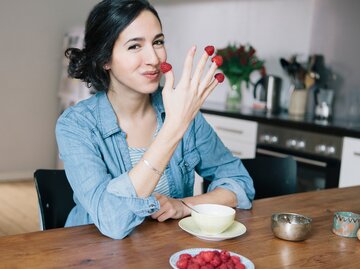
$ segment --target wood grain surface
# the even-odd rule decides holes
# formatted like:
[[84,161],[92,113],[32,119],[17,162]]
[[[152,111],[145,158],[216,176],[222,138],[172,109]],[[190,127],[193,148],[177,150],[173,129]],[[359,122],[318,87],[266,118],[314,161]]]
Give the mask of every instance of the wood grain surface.
[[33,178],[25,181],[14,181],[0,182],[0,236],[11,235],[36,231],[40,230],[38,211],[38,200]]
[[[254,263],[256,268],[360,268],[360,241],[356,238],[344,238],[333,234],[331,230],[334,212],[339,211],[350,211],[360,213],[360,186],[348,188],[323,190],[265,199],[255,201],[252,210],[237,210],[236,219],[244,224],[247,228],[247,232],[242,236],[232,239],[217,242],[205,241],[197,238],[183,231],[178,225],[178,220],[172,220],[162,223],[148,219],[124,240],[113,240],[100,234],[96,227],[92,225],[88,225],[71,228],[66,228],[2,237],[0,239],[0,268],[170,268],[169,261],[170,256],[175,252],[189,248],[203,247],[224,249],[235,252],[248,258]],[[310,238],[301,242],[291,242],[275,238],[271,232],[270,223],[271,214],[275,212],[292,212],[306,215],[313,219],[313,228]]]

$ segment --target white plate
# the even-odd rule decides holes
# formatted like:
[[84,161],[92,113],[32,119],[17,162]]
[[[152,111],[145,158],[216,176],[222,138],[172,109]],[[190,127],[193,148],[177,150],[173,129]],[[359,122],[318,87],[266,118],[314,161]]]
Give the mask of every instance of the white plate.
[[[186,253],[190,254],[190,255],[194,256],[201,252],[202,251],[212,251],[216,250],[221,251],[221,249],[205,248],[193,248],[189,249],[186,249],[175,253],[170,257],[169,262],[172,267],[172,268],[177,269],[176,263],[178,260],[180,255]],[[247,258],[243,256],[233,252],[229,252],[231,256],[236,256],[240,257],[242,263],[245,265],[246,269],[254,269],[255,267],[253,263]]]
[[221,241],[227,239],[229,239],[240,236],[246,232],[246,227],[241,223],[237,221],[233,221],[235,222],[226,230],[223,233],[215,235],[204,235],[191,217],[187,217],[179,221],[178,224],[180,228],[189,233],[201,239],[212,241]]

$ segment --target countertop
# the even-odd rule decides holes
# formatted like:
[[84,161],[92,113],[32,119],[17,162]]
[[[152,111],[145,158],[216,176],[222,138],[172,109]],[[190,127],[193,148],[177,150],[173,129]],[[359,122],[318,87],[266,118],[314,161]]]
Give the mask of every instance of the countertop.
[[217,115],[253,121],[260,123],[296,129],[337,136],[344,136],[360,138],[360,117],[358,120],[340,119],[334,118],[327,120],[322,120],[314,119],[314,117],[304,116],[293,116],[284,111],[276,114],[271,114],[262,110],[256,110],[248,108],[232,109],[226,108],[225,104],[212,102],[207,102],[202,106],[201,111],[204,113]]

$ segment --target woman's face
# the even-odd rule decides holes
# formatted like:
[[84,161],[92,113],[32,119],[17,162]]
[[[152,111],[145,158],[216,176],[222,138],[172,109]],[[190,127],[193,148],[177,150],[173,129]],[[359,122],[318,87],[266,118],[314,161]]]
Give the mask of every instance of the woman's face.
[[111,60],[104,68],[109,70],[110,78],[110,90],[117,90],[135,91],[141,93],[152,93],[157,89],[160,81],[161,75],[159,68],[161,62],[166,61],[166,51],[164,45],[164,36],[159,22],[155,15],[149,11],[142,11],[137,18],[122,31],[114,45]]

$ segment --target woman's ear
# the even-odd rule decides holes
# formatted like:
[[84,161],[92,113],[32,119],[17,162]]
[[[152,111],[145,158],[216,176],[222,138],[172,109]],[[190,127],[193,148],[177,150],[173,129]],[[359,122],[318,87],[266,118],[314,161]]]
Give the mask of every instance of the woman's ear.
[[110,70],[110,65],[111,64],[107,63],[102,67],[106,70]]

